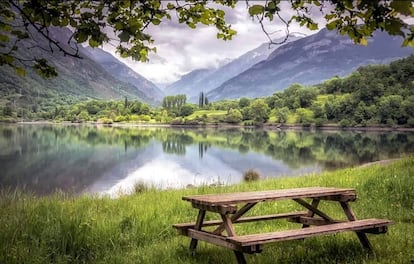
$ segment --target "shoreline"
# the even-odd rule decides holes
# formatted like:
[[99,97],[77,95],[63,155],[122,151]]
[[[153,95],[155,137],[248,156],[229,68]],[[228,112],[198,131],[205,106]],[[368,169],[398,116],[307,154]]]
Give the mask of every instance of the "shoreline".
[[355,127],[343,127],[331,124],[319,126],[305,126],[294,124],[265,124],[258,126],[251,125],[251,126],[228,124],[204,124],[196,125],[174,124],[152,123],[121,123],[105,124],[96,122],[74,123],[67,121],[62,122],[44,121],[23,121],[12,123],[4,122],[0,122],[0,124],[31,124],[35,125],[39,124],[60,125],[73,125],[77,126],[84,125],[103,126],[108,127],[159,127],[182,128],[188,128],[192,129],[197,128],[219,128],[227,129],[236,128],[240,129],[244,128],[253,129],[278,130],[282,131],[284,130],[307,131],[350,131],[373,132],[414,132],[414,127],[388,127],[379,125],[375,126]]

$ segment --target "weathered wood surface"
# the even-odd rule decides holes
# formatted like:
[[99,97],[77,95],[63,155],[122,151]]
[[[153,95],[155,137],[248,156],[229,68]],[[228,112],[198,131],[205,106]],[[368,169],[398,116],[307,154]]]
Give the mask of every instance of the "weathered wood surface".
[[393,223],[392,221],[381,219],[365,219],[363,220],[359,220],[332,224],[313,227],[311,228],[296,229],[292,230],[275,232],[240,236],[226,238],[229,242],[242,247],[253,245],[263,244],[281,241],[301,239],[318,235],[324,235],[347,231],[359,231],[364,232],[365,229],[370,232],[374,229],[382,230],[383,233],[387,231],[385,227]]
[[[267,215],[256,216],[244,217],[238,219],[233,222],[233,224],[260,221],[264,221],[295,217],[305,216],[308,212],[293,212],[291,213],[286,213]],[[186,223],[174,224],[173,227],[177,229],[183,229],[183,230],[195,227],[196,223],[192,222],[188,223]],[[202,227],[221,225],[224,222],[221,220],[208,220],[210,221],[205,221],[202,223]]]
[[357,198],[355,190],[356,189],[324,187],[310,187],[308,188],[303,188],[262,191],[233,193],[215,194],[185,196],[181,199],[191,202],[193,204],[212,206],[227,205],[242,203],[251,203],[272,200],[290,199],[311,198],[316,198],[324,200],[333,200],[345,202],[353,201]]

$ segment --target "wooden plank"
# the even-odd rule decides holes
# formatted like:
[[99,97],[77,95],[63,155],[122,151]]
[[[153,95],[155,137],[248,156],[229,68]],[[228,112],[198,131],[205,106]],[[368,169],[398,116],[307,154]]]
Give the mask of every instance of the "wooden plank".
[[200,240],[216,245],[225,247],[234,250],[238,251],[242,251],[242,247],[228,241],[227,242],[227,237],[219,235],[216,235],[209,232],[199,230],[189,229],[188,232],[188,236],[192,238],[193,239]]
[[243,247],[236,244],[232,242],[228,241],[228,237],[224,236],[218,235],[213,234],[210,232],[199,230],[189,229],[188,232],[188,236],[194,239],[204,241],[215,245],[220,246],[231,249],[231,250],[235,251],[244,252],[249,254],[258,253],[262,252],[263,248],[261,245],[257,245],[245,246]]
[[366,219],[360,220],[332,224],[319,226],[309,228],[296,229],[292,230],[275,232],[260,234],[246,235],[228,238],[227,240],[237,245],[242,247],[281,241],[292,240],[300,239],[320,235],[324,235],[347,231],[359,231],[363,232],[370,229],[379,228],[392,224],[392,222],[388,220],[380,219]]
[[221,218],[222,218],[224,227],[229,237],[237,236],[234,229],[233,224],[229,216],[227,215],[223,215],[222,213]]
[[319,216],[328,221],[333,222],[335,221],[330,217],[318,209],[309,204],[303,200],[301,199],[294,199],[294,201],[295,201],[303,206],[314,213],[315,214]]
[[[315,208],[317,208],[320,202],[320,199],[313,199],[312,202],[311,206]],[[308,210],[308,212],[307,216],[309,217],[313,217],[315,213],[311,210]],[[304,222],[302,228],[306,228],[310,226],[309,224],[306,224]]]
[[[289,213],[286,213],[276,214],[257,216],[244,217],[240,218],[233,222],[233,224],[252,222],[259,221],[264,221],[281,219],[285,218],[303,216],[307,214],[307,212],[293,212]],[[185,229],[194,228],[196,223],[192,222],[188,223],[186,223],[174,224],[173,227],[180,230],[181,229]],[[222,220],[211,220],[207,221],[203,221],[202,227],[204,227],[220,225],[223,223]]]
[[237,206],[235,205],[213,205],[201,204],[197,203],[193,203],[192,206],[197,209],[209,211],[218,213],[223,214],[233,214],[237,212]]
[[294,217],[289,217],[287,220],[290,222],[299,223],[305,225],[302,227],[317,226],[324,225],[328,224],[344,222],[345,221],[339,221],[333,220],[335,221],[329,221],[322,218],[318,218],[306,216],[292,216]]
[[290,199],[309,198],[313,198],[344,201],[353,200],[357,199],[355,189],[326,187],[309,187],[307,188],[286,189],[278,190],[274,190],[251,192],[228,193],[222,194],[213,194],[203,195],[185,196],[181,199],[194,203],[192,204],[199,204],[215,206],[219,205],[243,203],[251,203],[270,200]]

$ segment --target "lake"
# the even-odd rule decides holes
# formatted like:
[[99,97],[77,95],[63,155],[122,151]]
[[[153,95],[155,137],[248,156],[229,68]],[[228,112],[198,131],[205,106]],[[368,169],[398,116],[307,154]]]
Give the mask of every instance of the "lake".
[[243,181],[243,173],[251,168],[258,171],[262,177],[298,176],[308,173],[353,166],[384,159],[397,158],[414,152],[414,133],[393,132],[301,131],[280,131],[259,129],[181,128],[153,127],[111,127],[87,125],[43,124],[0,125],[0,189],[24,189],[39,195],[48,195],[58,190],[74,194],[84,193],[117,195],[130,192],[137,183],[160,188],[181,188],[200,185],[232,184]]

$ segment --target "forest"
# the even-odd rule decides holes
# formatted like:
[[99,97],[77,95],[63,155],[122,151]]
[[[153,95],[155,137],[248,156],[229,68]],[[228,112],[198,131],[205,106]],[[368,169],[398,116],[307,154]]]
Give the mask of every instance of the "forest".
[[337,125],[343,127],[366,126],[377,126],[375,125],[414,127],[414,55],[395,61],[387,65],[372,65],[361,67],[347,77],[334,77],[320,84],[308,87],[298,84],[294,84],[282,91],[275,92],[272,96],[252,99],[248,98],[210,102],[204,93],[200,93],[199,104],[188,103],[185,95],[166,96],[160,106],[154,107],[137,100],[130,100],[126,97],[122,100],[105,101],[101,100],[82,100],[69,104],[64,104],[58,100],[48,100],[41,103],[39,107],[22,108],[10,101],[0,102],[0,120],[11,122],[22,121],[45,120],[79,122],[96,122],[108,124],[117,123],[153,123],[191,125],[224,124],[251,125],[276,124],[298,124],[304,126],[310,126]]

